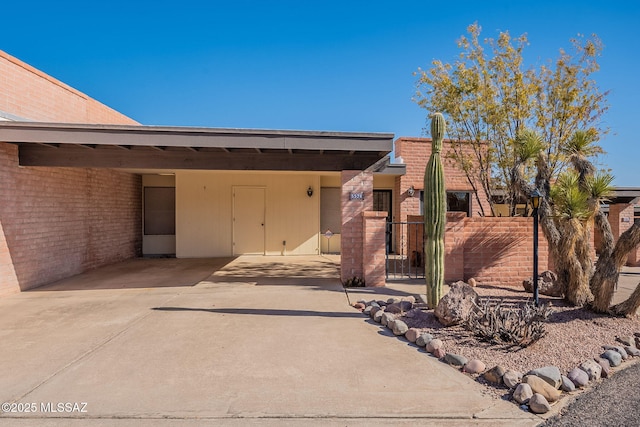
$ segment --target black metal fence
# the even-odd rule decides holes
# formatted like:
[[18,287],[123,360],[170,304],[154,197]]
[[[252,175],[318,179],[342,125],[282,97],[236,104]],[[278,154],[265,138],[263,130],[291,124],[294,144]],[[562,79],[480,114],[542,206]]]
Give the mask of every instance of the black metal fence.
[[386,276],[387,280],[417,279],[424,278],[424,226],[422,222],[388,222],[386,233]]

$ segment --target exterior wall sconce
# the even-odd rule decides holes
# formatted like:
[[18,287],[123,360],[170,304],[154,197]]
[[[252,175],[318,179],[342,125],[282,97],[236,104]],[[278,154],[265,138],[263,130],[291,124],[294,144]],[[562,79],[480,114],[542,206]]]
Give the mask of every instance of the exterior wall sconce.
[[409,197],[413,197],[415,194],[415,189],[413,185],[412,186],[411,185],[407,191],[407,193]]
[[313,193],[313,188],[310,186],[309,186],[306,192],[308,197],[312,197]]

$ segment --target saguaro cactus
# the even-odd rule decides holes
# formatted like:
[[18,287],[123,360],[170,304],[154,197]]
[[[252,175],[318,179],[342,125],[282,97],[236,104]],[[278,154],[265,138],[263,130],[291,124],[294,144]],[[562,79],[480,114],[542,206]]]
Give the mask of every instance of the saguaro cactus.
[[444,239],[446,219],[446,195],[444,179],[444,173],[440,153],[446,126],[442,113],[434,113],[431,118],[432,151],[424,175],[424,198],[423,203],[425,238],[424,248],[425,254],[425,275],[427,290],[427,301],[429,308],[434,309],[442,297],[444,280]]

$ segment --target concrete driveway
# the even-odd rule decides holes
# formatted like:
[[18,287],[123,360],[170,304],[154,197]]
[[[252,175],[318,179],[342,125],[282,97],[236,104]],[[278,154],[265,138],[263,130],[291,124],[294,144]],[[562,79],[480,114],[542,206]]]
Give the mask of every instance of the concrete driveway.
[[289,258],[242,257],[234,260],[133,260],[0,300],[0,402],[14,402],[8,409],[32,413],[1,412],[0,425],[76,426],[253,425],[464,425],[537,425],[541,419],[519,410],[516,405],[495,399],[480,385],[402,340],[384,336],[385,332],[350,307],[337,275],[338,260],[323,257]]

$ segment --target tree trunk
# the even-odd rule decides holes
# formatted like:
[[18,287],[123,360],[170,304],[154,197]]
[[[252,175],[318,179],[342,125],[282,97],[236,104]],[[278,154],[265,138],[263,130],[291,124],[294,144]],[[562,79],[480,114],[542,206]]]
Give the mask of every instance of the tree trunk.
[[[615,288],[617,285],[620,271],[627,261],[628,254],[640,244],[640,226],[634,224],[620,236],[609,256],[606,252],[602,254],[596,265],[596,271],[591,281],[590,287],[594,295],[593,310],[599,312],[608,312]],[[616,306],[622,306],[633,298],[638,289],[627,301]],[[633,302],[624,308],[633,308]],[[619,312],[617,314],[627,314]]]
[[586,267],[582,260],[586,252],[588,252],[588,233],[585,229],[584,225],[578,219],[571,219],[564,224],[561,233],[563,237],[559,243],[559,256],[554,260],[556,264],[558,277],[564,279],[565,291],[565,298],[572,304],[578,306],[583,306],[593,300],[593,296],[589,288],[589,283],[591,272],[590,266]]
[[637,312],[640,305],[640,282],[630,297],[625,301],[612,307],[611,311],[615,314],[630,317],[634,316]]

